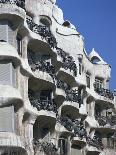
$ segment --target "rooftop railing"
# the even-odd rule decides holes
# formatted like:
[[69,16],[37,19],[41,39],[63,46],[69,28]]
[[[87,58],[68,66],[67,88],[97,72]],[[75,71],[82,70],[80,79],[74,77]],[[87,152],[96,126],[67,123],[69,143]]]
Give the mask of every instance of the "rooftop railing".
[[22,8],[25,9],[25,0],[0,0],[0,3],[7,4],[13,4],[17,5],[17,6]]
[[49,27],[41,25],[36,24],[30,19],[28,18],[26,19],[29,29],[33,32],[40,35],[42,38],[43,39],[45,39],[50,46],[51,48],[55,48],[57,45],[56,39],[55,38],[52,34]]

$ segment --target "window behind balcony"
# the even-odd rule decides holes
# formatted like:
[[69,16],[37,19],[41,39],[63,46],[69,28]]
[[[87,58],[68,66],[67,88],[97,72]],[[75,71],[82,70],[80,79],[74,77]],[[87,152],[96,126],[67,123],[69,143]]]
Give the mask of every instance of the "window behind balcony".
[[12,64],[13,63],[8,63],[4,61],[0,62],[0,84],[3,85],[11,85],[15,87],[16,85],[16,70]]
[[90,88],[90,74],[86,73],[86,79],[87,87]]
[[19,55],[22,56],[22,37],[18,34],[16,39],[17,43],[17,50]]
[[40,100],[44,100],[49,101],[51,100],[51,90],[42,90],[40,94]]
[[103,80],[99,79],[100,78],[95,78],[95,89],[101,89],[103,86]]
[[58,142],[59,152],[60,150],[60,155],[67,155],[68,149],[68,140],[64,138],[60,138]]

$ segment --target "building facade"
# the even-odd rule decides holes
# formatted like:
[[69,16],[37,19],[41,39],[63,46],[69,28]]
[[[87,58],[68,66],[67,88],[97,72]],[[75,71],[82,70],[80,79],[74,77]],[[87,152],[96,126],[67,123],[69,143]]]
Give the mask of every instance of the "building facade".
[[86,52],[84,45],[84,40],[82,36],[70,22],[63,19],[63,14],[60,8],[55,4],[56,0],[0,0],[0,155],[100,155],[116,155],[116,100],[115,93],[110,90],[109,84],[111,68],[99,55],[93,48],[92,52],[88,55]]

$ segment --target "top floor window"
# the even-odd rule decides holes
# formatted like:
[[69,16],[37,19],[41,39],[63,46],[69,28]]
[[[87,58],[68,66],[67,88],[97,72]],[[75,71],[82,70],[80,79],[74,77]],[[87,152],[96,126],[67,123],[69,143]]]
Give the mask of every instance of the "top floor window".
[[18,34],[16,39],[17,41],[17,50],[19,55],[22,56],[22,37],[19,35]]
[[87,87],[90,88],[90,74],[86,73],[86,79]]
[[99,79],[100,78],[95,78],[95,86],[94,84],[95,89],[101,89],[103,86],[103,80]]

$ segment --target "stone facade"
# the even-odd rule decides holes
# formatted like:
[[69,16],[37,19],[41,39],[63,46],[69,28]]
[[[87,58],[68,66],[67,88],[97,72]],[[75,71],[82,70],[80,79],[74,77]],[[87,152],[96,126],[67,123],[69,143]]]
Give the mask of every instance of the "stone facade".
[[84,47],[84,39],[69,21],[64,21],[62,10],[55,4],[56,0],[0,0],[0,102],[0,155],[99,155],[116,155],[116,101],[115,92],[111,92],[109,89],[109,84],[111,67],[101,58],[94,48],[88,56]]

